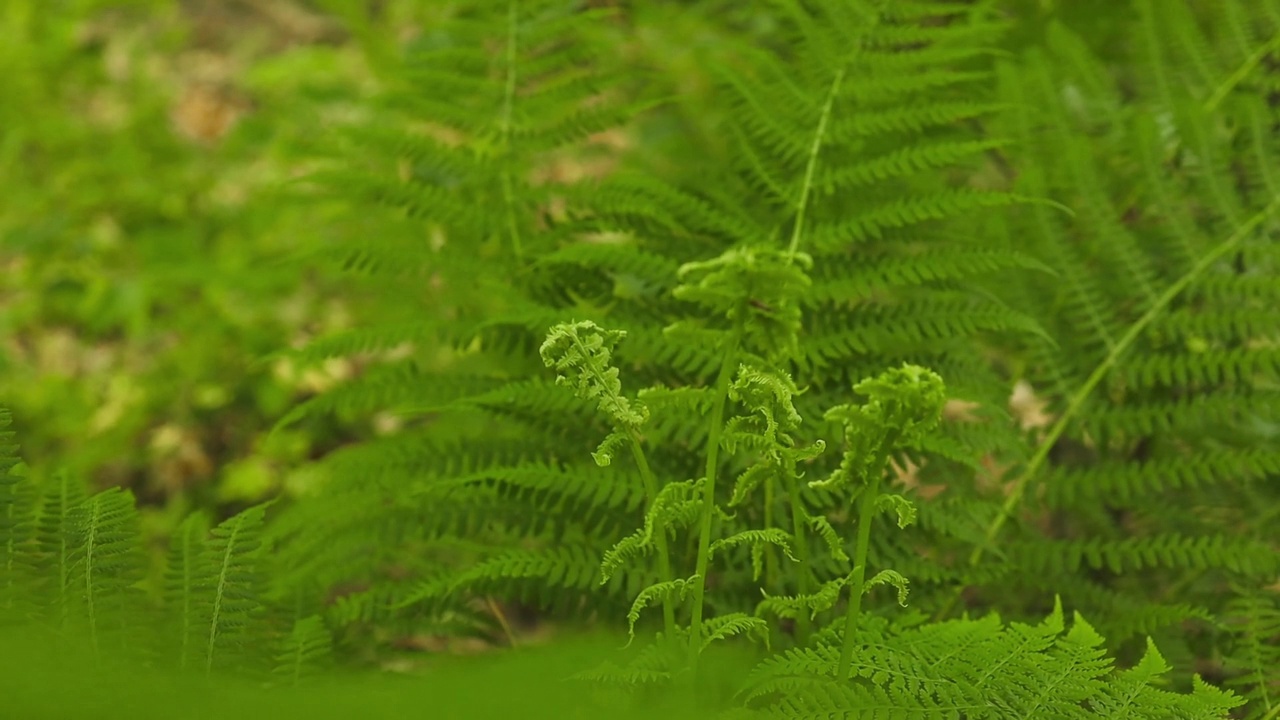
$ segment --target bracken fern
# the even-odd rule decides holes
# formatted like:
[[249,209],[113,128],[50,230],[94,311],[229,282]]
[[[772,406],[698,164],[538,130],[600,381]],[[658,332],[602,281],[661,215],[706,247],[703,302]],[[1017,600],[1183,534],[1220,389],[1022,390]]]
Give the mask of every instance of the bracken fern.
[[[705,106],[669,96],[661,76],[643,82],[609,51],[640,14],[567,0],[461,2],[396,58],[381,58],[387,90],[375,112],[337,132],[330,163],[308,181],[353,206],[345,237],[315,254],[426,297],[388,322],[281,352],[302,363],[340,355],[385,353],[358,378],[299,404],[280,424],[394,412],[401,429],[336,450],[305,470],[303,490],[275,507],[255,506],[217,525],[193,515],[173,537],[162,592],[165,635],[141,650],[209,671],[233,663],[271,670],[279,683],[297,683],[338,649],[359,650],[386,636],[476,633],[520,643],[503,608],[522,601],[549,617],[623,629],[635,641],[625,654],[574,678],[653,701],[670,685],[696,689],[701,711],[746,717],[1276,717],[1275,538],[1266,509],[1275,505],[1277,349],[1275,70],[1280,11],[1273,2],[1124,3],[1128,49],[1109,49],[1024,3],[786,0],[758,4],[750,31],[725,18]],[[100,654],[125,643],[140,614],[133,500],[120,490],[91,495],[65,475],[35,483],[0,436],[0,603],[61,629],[83,624]],[[607,157],[608,170],[574,178],[563,170],[620,138],[646,137],[679,115],[709,146],[669,144],[667,158]],[[1047,404],[1043,427],[1021,429],[1005,407],[1016,381],[1027,382]],[[724,692],[714,673],[720,648],[743,649],[752,670]]]

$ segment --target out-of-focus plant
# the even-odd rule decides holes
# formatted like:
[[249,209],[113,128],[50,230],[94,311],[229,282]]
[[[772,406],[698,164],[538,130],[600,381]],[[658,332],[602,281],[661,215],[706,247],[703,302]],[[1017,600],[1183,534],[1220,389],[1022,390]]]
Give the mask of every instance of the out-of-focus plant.
[[265,443],[264,426],[300,398],[359,370],[350,362],[309,369],[259,361],[274,349],[348,326],[360,311],[330,276],[300,272],[284,260],[305,237],[324,233],[325,205],[290,203],[286,183],[305,168],[304,141],[368,90],[371,81],[359,51],[341,40],[340,29],[331,19],[302,9],[286,19],[262,12],[151,1],[46,3],[39,0],[7,0],[0,11],[0,71],[6,78],[0,110],[0,344],[0,394],[34,429],[25,440],[29,457],[51,460],[102,485],[124,485],[151,504],[185,507],[252,503],[274,493],[283,481],[282,467],[334,439],[334,427],[312,426]]

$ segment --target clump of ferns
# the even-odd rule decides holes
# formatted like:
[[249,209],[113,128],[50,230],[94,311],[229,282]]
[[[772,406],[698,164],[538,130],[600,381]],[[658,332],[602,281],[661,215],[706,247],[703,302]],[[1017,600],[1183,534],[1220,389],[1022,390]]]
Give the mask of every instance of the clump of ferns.
[[[628,447],[645,485],[646,509],[642,527],[618,542],[602,559],[601,576],[606,583],[626,565],[653,559],[645,574],[656,579],[639,592],[627,617],[630,637],[646,606],[661,605],[663,629],[625,668],[609,664],[579,676],[629,687],[696,675],[700,657],[713,642],[737,635],[755,636],[768,648],[777,633],[767,617],[794,620],[796,643],[809,640],[811,619],[835,606],[846,586],[852,588],[845,619],[842,663],[847,673],[863,592],[878,584],[894,584],[905,601],[906,579],[890,569],[866,578],[872,516],[879,510],[895,511],[902,526],[914,519],[914,508],[906,498],[881,493],[879,480],[894,449],[914,444],[939,422],[946,393],[937,374],[909,365],[855,385],[868,402],[831,408],[824,419],[844,426],[847,446],[842,462],[829,478],[807,484],[850,502],[858,533],[850,558],[846,543],[824,514],[812,514],[801,500],[802,465],[826,450],[824,440],[802,445],[794,436],[803,423],[792,400],[802,392],[782,366],[795,354],[801,321],[799,298],[807,287],[811,259],[803,253],[749,247],[732,249],[714,260],[684,264],[675,296],[706,309],[704,321],[681,321],[665,329],[670,337],[719,349],[721,364],[713,386],[702,388],[648,388],[632,398],[623,394],[618,369],[611,364],[613,350],[626,333],[585,321],[554,326],[541,349],[542,358],[579,397],[595,402],[614,427],[594,455],[597,464],[608,465],[621,447]],[[705,474],[693,479],[663,482],[651,470],[644,444],[644,428],[655,413],[693,411],[708,419]],[[752,584],[765,595],[752,612],[709,613],[708,576],[712,559],[749,552]],[[815,537],[835,561],[853,565],[843,576],[819,585],[814,571]],[[717,493],[722,451],[750,459],[729,493]],[[673,548],[681,530],[691,530],[696,547],[693,574],[678,573]],[[677,613],[688,603],[688,624],[678,624]],[[742,412],[725,420],[730,401]],[[762,520],[762,526],[744,527],[748,518]],[[794,566],[783,573],[779,554]],[[718,500],[728,494],[727,510]]]

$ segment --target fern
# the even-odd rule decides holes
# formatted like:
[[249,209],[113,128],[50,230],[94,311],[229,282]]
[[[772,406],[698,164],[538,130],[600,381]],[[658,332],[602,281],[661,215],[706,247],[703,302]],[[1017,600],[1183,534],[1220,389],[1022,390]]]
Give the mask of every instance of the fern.
[[[91,646],[95,654],[101,653],[109,635],[122,631],[126,625],[123,619],[133,608],[132,586],[142,577],[138,538],[137,515],[132,494],[116,487],[92,496],[81,502],[69,513],[68,520],[71,535],[69,544],[71,596],[83,614]],[[110,639],[113,644],[125,643],[126,639],[118,636]]]
[[196,651],[199,645],[202,626],[198,600],[207,562],[206,545],[209,523],[207,517],[200,513],[193,513],[181,524],[171,539],[165,574],[165,596],[173,603],[169,610],[174,634],[178,639],[177,660],[179,668],[187,668],[196,658]]
[[210,671],[228,650],[233,652],[253,634],[254,616],[261,606],[257,564],[261,551],[261,529],[266,506],[259,505],[248,509],[215,527],[207,547],[207,558],[200,588],[202,592],[200,616],[201,653],[206,671]]
[[[395,412],[402,429],[335,450],[300,472],[297,495],[214,522],[194,514],[172,536],[156,611],[143,595],[142,535],[132,497],[117,489],[90,496],[73,476],[33,481],[0,435],[0,602],[69,635],[82,624],[100,655],[134,640],[178,666],[263,669],[290,685],[328,664],[332,650],[444,630],[518,639],[497,602],[519,600],[560,621],[588,621],[641,639],[629,664],[611,663],[578,676],[634,689],[693,683],[704,707],[733,704],[709,695],[717,648],[744,647],[758,663],[738,694],[739,714],[787,717],[1194,717],[1275,716],[1270,600],[1264,589],[1278,573],[1268,523],[1239,510],[1273,504],[1276,344],[1274,33],[1280,16],[1268,5],[1235,0],[1193,8],[1133,0],[1131,68],[1121,76],[1088,35],[1057,21],[1010,29],[996,3],[777,0],[752,9],[749,29],[724,16],[697,20],[725,37],[704,102],[667,97],[666,77],[645,86],[610,56],[635,13],[551,0],[480,0],[440,8],[439,24],[377,63],[386,90],[372,109],[325,140],[330,161],[307,182],[352,209],[313,254],[369,276],[390,320],[276,355],[296,364],[363,354],[356,376],[296,406],[276,427],[327,414],[355,424],[376,411]],[[578,181],[562,165],[601,153],[601,137],[643,137],[678,119],[715,143],[671,145],[660,159],[610,154],[615,169]],[[1026,380],[1048,401],[1048,430],[1022,433],[1004,407],[1015,380]],[[1216,657],[1241,697],[1209,687],[1190,670]],[[1068,630],[1063,606],[1081,609]]]
[[893,634],[870,628],[859,633],[860,653],[852,668],[853,682],[839,682],[837,651],[831,646],[794,650],[761,665],[747,682],[746,700],[761,711],[752,716],[807,718],[840,716],[1016,718],[1035,717],[1220,717],[1241,701],[1200,682],[1192,695],[1177,695],[1153,688],[1151,683],[1170,669],[1154,646],[1149,645],[1143,660],[1130,670],[1116,672],[1100,647],[1105,640],[1078,614],[1066,631],[1061,604],[1039,625],[1012,623],[1003,628],[995,615],[983,620],[947,621]]
[[[1224,2],[1197,11],[1135,1],[1133,73],[1122,78],[1098,56],[1104,50],[1062,23],[1048,24],[1043,45],[1000,67],[1000,87],[1011,111],[998,117],[998,131],[1022,141],[994,152],[1019,173],[1001,186],[1015,193],[1052,197],[1074,209],[1074,221],[1036,206],[1002,224],[1003,243],[1038,258],[1057,272],[1061,282],[1049,285],[1009,274],[991,289],[1032,316],[1056,342],[1025,335],[1023,376],[1047,399],[1053,422],[1027,466],[1014,477],[1000,515],[986,521],[986,542],[969,556],[973,567],[1000,550],[995,565],[1043,597],[1058,592],[1071,604],[1096,608],[1093,619],[1112,640],[1154,631],[1174,642],[1185,642],[1179,624],[1222,612],[1230,583],[1261,587],[1275,580],[1273,544],[1240,509],[1262,500],[1254,480],[1270,476],[1264,427],[1275,416],[1275,326],[1266,309],[1275,286],[1274,212],[1280,203],[1272,177],[1274,141],[1259,123],[1272,114],[1262,58],[1270,56],[1276,17],[1254,3]],[[1148,591],[1173,582],[1177,595]]]
[[[167,561],[158,583],[161,606],[143,590],[148,583],[139,513],[131,493],[114,487],[89,496],[70,473],[58,472],[43,481],[18,468],[16,454],[4,459],[6,497],[26,499],[7,508],[13,521],[4,536],[11,550],[0,587],[12,588],[9,624],[46,628],[59,646],[73,652],[83,644],[98,664],[123,660],[170,664],[178,668],[201,667],[207,672],[233,656],[250,668],[259,661],[267,636],[268,599],[260,594],[260,579],[255,577],[265,505],[255,506],[210,530],[207,517],[197,512],[186,519],[172,537]],[[311,625],[298,631],[307,658],[324,653],[328,645]],[[9,420],[7,409],[0,419]]]
[[273,673],[290,684],[297,685],[309,676],[325,670],[332,644],[332,639],[321,617],[313,615],[296,622],[291,632],[282,642],[277,657]]
[[25,482],[25,474],[17,454],[19,447],[15,442],[16,432],[7,429],[12,423],[12,414],[6,409],[0,409],[0,604],[7,618],[21,617],[31,610],[21,611],[24,591],[37,575],[31,564],[33,559],[30,545],[34,537],[33,493],[29,483]]
[[[532,180],[550,157],[583,147],[583,140],[624,120],[629,112],[611,89],[618,79],[595,72],[588,29],[607,20],[600,12],[579,13],[568,4],[553,2],[482,2],[451,18],[434,40],[417,42],[397,68],[379,124],[354,127],[344,134],[364,162],[359,169],[349,163],[311,178],[357,203],[369,200],[403,210],[435,227],[436,249],[420,253],[401,242],[358,242],[322,253],[376,275],[409,275],[429,261],[445,304],[411,324],[364,329],[300,352],[298,359],[394,347],[408,341],[419,356],[387,372],[377,370],[296,410],[284,423],[318,412],[356,413],[394,407],[407,417],[427,417],[425,431],[331,459],[327,493],[344,506],[345,520],[316,506],[286,509],[275,533],[298,569],[324,567],[324,574],[286,573],[276,587],[278,594],[308,593],[327,582],[373,580],[390,564],[402,564],[407,548],[426,544],[434,550],[409,564],[425,581],[408,582],[394,603],[406,608],[430,600],[434,618],[470,612],[464,595],[433,584],[441,568],[474,563],[497,574],[473,576],[477,584],[525,576],[504,574],[507,545],[516,536],[594,545],[607,542],[622,516],[653,494],[623,478],[592,476],[548,447],[599,441],[594,420],[586,407],[532,379],[527,354],[561,315],[545,303],[566,300],[568,286],[544,281],[554,270],[560,235],[548,207],[573,190],[562,183]],[[376,498],[360,485],[347,488],[353,467],[385,484]],[[437,338],[457,349],[423,358],[421,348]],[[413,117],[412,133],[388,123],[400,117]],[[532,591],[523,580],[505,585],[514,594]],[[360,615],[384,615],[387,609],[366,608]],[[523,290],[507,293],[507,279]],[[327,516],[319,524],[310,509]]]
[[1248,717],[1253,718],[1275,717],[1280,704],[1277,694],[1280,683],[1276,668],[1280,667],[1276,639],[1280,632],[1280,617],[1273,594],[1240,589],[1237,596],[1227,606],[1223,617],[1227,624],[1233,641],[1224,660],[1224,667],[1231,675],[1226,684],[1241,691],[1251,701]]

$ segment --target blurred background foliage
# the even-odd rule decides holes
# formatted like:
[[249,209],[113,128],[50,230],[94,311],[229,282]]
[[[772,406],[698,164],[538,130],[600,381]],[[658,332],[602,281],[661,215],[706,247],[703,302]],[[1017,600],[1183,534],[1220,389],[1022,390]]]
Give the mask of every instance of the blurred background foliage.
[[327,205],[295,202],[288,181],[306,170],[307,147],[327,119],[351,112],[376,86],[362,53],[335,19],[303,5],[284,2],[155,2],[7,0],[0,8],[0,73],[5,79],[0,108],[0,310],[0,393],[24,422],[24,456],[45,473],[62,466],[99,486],[129,486],[147,506],[160,535],[193,507],[221,506],[224,513],[274,494],[284,481],[282,467],[360,429],[315,428],[266,440],[265,428],[300,398],[353,372],[337,362],[308,371],[264,359],[270,352],[349,325],[360,319],[359,293],[337,273],[299,270],[287,261],[300,247],[329,232]]

